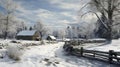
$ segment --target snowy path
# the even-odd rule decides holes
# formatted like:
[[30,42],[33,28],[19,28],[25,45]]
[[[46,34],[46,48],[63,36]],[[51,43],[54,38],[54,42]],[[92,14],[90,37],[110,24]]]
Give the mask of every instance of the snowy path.
[[57,44],[50,44],[46,45],[34,46],[28,47],[28,49],[27,49],[22,57],[22,60],[19,62],[13,62],[5,60],[4,61],[0,61],[0,67],[116,67],[118,66],[108,64],[106,63],[93,60],[89,60],[85,58],[79,58],[72,56],[68,56],[64,54],[62,47],[64,43],[61,42]]

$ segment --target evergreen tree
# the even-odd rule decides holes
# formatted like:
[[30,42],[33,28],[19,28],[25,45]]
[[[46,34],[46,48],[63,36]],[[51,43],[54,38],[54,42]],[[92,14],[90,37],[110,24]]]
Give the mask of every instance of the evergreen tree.
[[29,30],[33,30],[32,25],[29,29]]

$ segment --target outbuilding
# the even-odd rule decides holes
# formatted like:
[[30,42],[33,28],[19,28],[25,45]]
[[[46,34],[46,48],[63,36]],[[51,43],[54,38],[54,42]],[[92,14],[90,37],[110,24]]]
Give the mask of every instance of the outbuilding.
[[50,35],[47,36],[49,37],[45,38],[50,41],[56,41],[56,38],[54,36]]

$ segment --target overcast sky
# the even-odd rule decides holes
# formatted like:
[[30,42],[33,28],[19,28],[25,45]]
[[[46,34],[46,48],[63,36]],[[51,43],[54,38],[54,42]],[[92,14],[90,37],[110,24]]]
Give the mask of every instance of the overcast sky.
[[[83,0],[15,0],[15,1],[17,4],[17,18],[28,23],[30,24],[28,25],[32,25],[34,24],[38,21],[40,20],[48,26],[53,27],[57,27],[59,28],[64,27],[69,23],[77,23],[78,21],[78,12],[80,8],[85,4],[83,3],[88,1],[86,0],[87,1]],[[89,20],[89,17],[88,18]]]

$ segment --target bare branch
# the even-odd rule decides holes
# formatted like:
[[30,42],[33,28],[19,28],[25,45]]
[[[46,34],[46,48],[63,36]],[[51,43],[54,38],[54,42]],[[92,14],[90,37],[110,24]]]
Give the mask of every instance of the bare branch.
[[87,12],[80,16],[82,17],[87,14],[90,13],[92,13],[96,15],[96,16],[104,26],[108,31],[109,28],[107,26],[100,18],[97,14],[97,13],[91,11]]
[[117,5],[114,6],[116,7],[120,6],[120,2],[119,1]]
[[[95,4],[96,8],[101,11],[101,10],[104,10],[104,11],[108,12],[108,10],[102,4],[100,0],[94,0],[94,3],[93,4]],[[102,7],[100,8],[100,7]],[[103,8],[101,9],[101,8]]]
[[81,8],[79,11],[79,12],[83,9],[88,5],[90,4],[88,3],[86,4],[82,7]]
[[120,14],[114,14],[113,17],[118,16],[120,15]]
[[101,0],[100,3],[99,3],[102,8],[107,12],[109,11],[102,5]]
[[116,24],[111,25],[114,26],[115,26],[120,24],[120,23],[116,23]]

